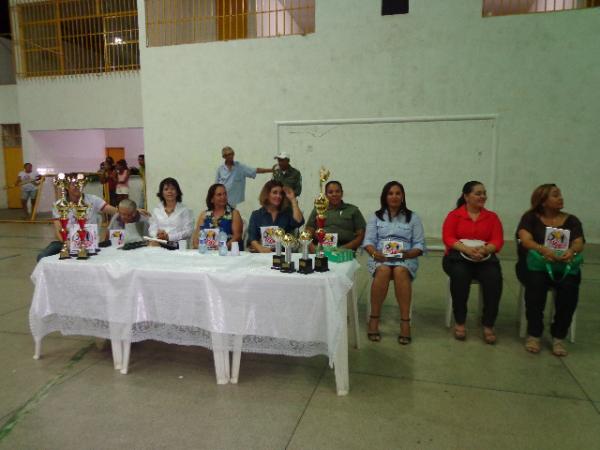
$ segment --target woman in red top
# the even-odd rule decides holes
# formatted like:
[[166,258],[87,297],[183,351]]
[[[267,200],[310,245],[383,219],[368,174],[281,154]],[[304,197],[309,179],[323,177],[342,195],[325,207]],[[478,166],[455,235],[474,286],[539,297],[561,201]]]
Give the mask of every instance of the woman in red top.
[[496,214],[484,208],[487,197],[485,187],[480,181],[470,181],[463,186],[462,194],[457,203],[457,207],[448,214],[443,225],[442,235],[446,251],[443,261],[443,268],[450,278],[450,286],[455,322],[454,337],[459,340],[465,340],[466,336],[465,326],[468,300],[471,282],[474,279],[479,281],[483,294],[483,311],[482,316],[483,336],[486,343],[495,345],[496,337],[493,327],[498,313],[498,308],[502,290],[502,279],[501,268],[495,253],[500,251],[504,243],[502,224]]

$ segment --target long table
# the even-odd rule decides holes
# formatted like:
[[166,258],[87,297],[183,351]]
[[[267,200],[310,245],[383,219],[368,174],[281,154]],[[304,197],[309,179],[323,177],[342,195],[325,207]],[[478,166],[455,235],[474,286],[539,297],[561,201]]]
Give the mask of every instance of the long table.
[[[40,357],[42,337],[57,330],[66,335],[88,335],[112,340],[115,368],[127,373],[130,343],[151,339],[176,344],[201,346],[214,350],[217,383],[237,382],[240,352],[249,352],[308,357],[326,354],[335,370],[338,395],[345,395],[349,390],[347,335],[347,299],[352,291],[355,272],[359,266],[355,261],[337,264],[330,263],[330,272],[307,275],[280,273],[271,269],[271,255],[244,253],[239,256],[221,256],[211,253],[202,255],[193,250],[171,251],[160,248],[143,248],[130,251],[108,248],[87,260],[60,260],[55,256],[41,259],[31,276],[35,287],[30,313],[30,328],[36,344],[35,357]],[[230,374],[229,351],[234,352],[233,369]]]

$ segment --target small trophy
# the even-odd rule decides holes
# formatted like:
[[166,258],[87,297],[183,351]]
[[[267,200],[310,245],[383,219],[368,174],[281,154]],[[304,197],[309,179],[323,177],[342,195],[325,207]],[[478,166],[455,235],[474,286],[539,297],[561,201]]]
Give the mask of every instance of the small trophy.
[[330,172],[322,166],[319,173],[320,185],[320,194],[315,198],[314,205],[317,213],[316,222],[317,228],[315,232],[318,241],[318,245],[315,258],[315,265],[314,270],[317,272],[324,272],[328,271],[328,259],[324,254],[323,247],[323,243],[326,233],[324,229],[326,218],[325,214],[328,208],[329,202],[324,193],[324,184],[329,177]]
[[83,189],[87,181],[83,174],[78,174],[76,178],[71,178],[70,182],[78,185],[81,194],[77,204],[74,205],[75,213],[79,227],[78,233],[79,237],[79,250],[77,255],[77,259],[84,260],[90,258],[86,246],[86,232],[85,227],[87,220],[88,205],[83,200]]
[[275,232],[273,237],[275,241],[275,254],[272,259],[272,269],[276,270],[280,270],[283,262],[284,261],[284,257],[281,252],[282,239],[284,238],[285,232],[282,228],[278,228]]
[[293,235],[289,234],[285,234],[281,241],[285,249],[285,260],[281,264],[280,272],[285,273],[291,273],[295,272],[295,263],[291,260],[292,252],[292,248],[296,243],[296,239]]
[[313,268],[312,259],[308,255],[308,246],[312,238],[310,231],[305,230],[300,233],[299,238],[302,248],[302,256],[299,261],[299,265],[298,272],[304,274],[309,274],[313,272]]
[[69,246],[67,226],[68,226],[70,205],[66,198],[66,187],[68,183],[64,173],[60,173],[53,181],[60,193],[60,198],[55,204],[56,207],[59,214],[59,222],[61,226],[60,233],[63,243],[59,256],[59,260],[70,259],[70,255]]

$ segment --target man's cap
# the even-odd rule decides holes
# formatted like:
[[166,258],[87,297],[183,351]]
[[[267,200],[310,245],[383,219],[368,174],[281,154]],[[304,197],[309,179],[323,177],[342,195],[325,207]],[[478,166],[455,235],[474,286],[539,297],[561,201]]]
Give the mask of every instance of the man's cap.
[[289,160],[290,159],[289,155],[285,152],[281,152],[274,156],[274,159],[285,159]]

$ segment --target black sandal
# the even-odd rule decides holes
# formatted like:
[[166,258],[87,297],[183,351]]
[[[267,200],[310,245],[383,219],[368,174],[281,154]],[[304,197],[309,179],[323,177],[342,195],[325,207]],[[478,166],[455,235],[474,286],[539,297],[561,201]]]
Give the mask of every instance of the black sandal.
[[[380,342],[381,340],[381,335],[379,331],[373,331],[371,332],[367,330],[367,336],[370,342]],[[376,316],[370,315],[370,319],[374,319],[379,320],[380,316]]]
[[[412,338],[411,336],[407,336],[399,335],[398,338],[398,343],[401,345],[407,345],[411,343],[412,342]],[[410,323],[412,321],[409,319],[404,319],[400,318],[401,322],[406,322]]]

